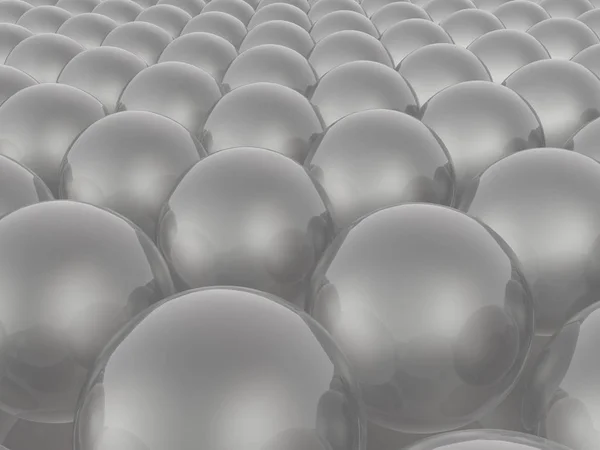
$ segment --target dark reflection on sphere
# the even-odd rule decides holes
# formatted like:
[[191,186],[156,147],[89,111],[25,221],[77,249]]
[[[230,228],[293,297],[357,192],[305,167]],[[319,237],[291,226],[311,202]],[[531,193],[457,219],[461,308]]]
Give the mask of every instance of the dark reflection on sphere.
[[93,13],[85,13],[76,15],[69,19],[58,29],[57,33],[69,37],[87,49],[92,48],[99,47],[110,32],[118,26],[117,22],[104,15]]
[[455,44],[465,47],[469,45],[476,39],[491,32],[505,28],[501,21],[495,16],[489,12],[477,9],[465,9],[454,13],[442,21],[440,25],[450,36]]
[[6,58],[13,49],[15,47],[23,40],[33,35],[33,33],[25,28],[15,24],[9,23],[0,23],[0,64],[4,64]]
[[434,22],[438,23],[448,17],[455,12],[466,9],[475,9],[476,7],[471,0],[431,0],[423,5],[425,11],[427,12]]
[[379,33],[377,29],[370,20],[363,14],[351,11],[338,11],[327,14],[316,22],[310,31],[310,35],[317,43],[324,38],[336,32],[346,30],[356,30],[370,35],[379,39]]
[[87,13],[91,13],[95,7],[99,5],[102,0],[58,0],[56,6],[65,10],[74,15],[77,15]]
[[141,14],[137,16],[136,21],[148,22],[158,26],[165,30],[173,38],[178,37],[185,26],[191,19],[191,15],[180,8],[170,5],[155,5],[144,10]]
[[103,42],[102,46],[121,48],[130,52],[142,59],[149,65],[155,64],[163,51],[172,40],[169,34],[163,29],[154,24],[143,22],[133,22],[120,25],[109,33]]
[[593,9],[583,14],[576,19],[589,27],[593,31],[598,35],[600,32],[600,9]]
[[0,106],[7,100],[16,93],[21,90],[37,84],[35,80],[23,72],[19,70],[9,66],[0,65]]
[[379,10],[370,18],[372,22],[382,34],[391,27],[402,21],[416,18],[419,19],[431,20],[428,14],[420,7],[414,4],[407,2],[397,2],[386,5]]
[[550,18],[546,10],[536,3],[530,0],[511,0],[494,11],[494,13],[502,22],[507,29],[513,29],[521,31],[526,31],[534,25],[542,21]]
[[[327,14],[332,12],[341,11],[353,11],[365,15],[364,11],[360,4],[355,0],[320,0],[312,6],[308,12],[309,19],[314,23]],[[412,6],[414,5],[407,3]]]
[[17,22],[17,25],[23,26],[25,28],[36,34],[43,33],[55,33],[65,21],[72,17],[70,13],[63,9],[55,6],[46,5],[32,8],[22,15]]
[[584,49],[592,45],[600,43],[598,36],[588,27],[576,19],[568,18],[552,18],[539,23],[531,27],[527,32],[544,45],[553,59],[570,59]]
[[176,448],[180,450],[213,449],[278,450],[365,450],[365,426],[359,391],[348,370],[346,359],[321,327],[303,312],[291,308],[278,299],[258,291],[229,288],[213,288],[188,292],[165,301],[141,315],[125,329],[99,359],[95,373],[86,387],[76,425],[75,450],[87,450]]
[[181,32],[182,36],[190,33],[199,32],[211,33],[227,40],[237,49],[247,34],[247,30],[243,23],[238,19],[231,15],[223,12],[215,11],[200,14],[192,19],[188,23]]
[[249,22],[247,27],[249,31],[261,24],[274,20],[283,20],[294,23],[308,31],[312,28],[312,24],[306,13],[299,8],[289,4],[283,3],[274,3],[258,10],[256,12]]
[[561,17],[575,18],[588,11],[594,9],[594,7],[589,0],[542,0],[538,2],[548,13],[552,18]]
[[349,359],[351,367],[361,386],[369,417],[374,423],[408,433],[431,433],[455,429],[473,422],[495,408],[507,395],[516,382],[528,352],[533,334],[533,305],[528,288],[518,269],[516,260],[504,242],[477,221],[455,210],[441,206],[415,203],[384,209],[364,218],[350,229],[337,236],[318,265],[312,280],[311,299],[308,310],[329,332]]
[[[257,26],[249,31],[240,46],[240,53],[257,46],[267,44],[272,44],[281,45],[292,49],[296,51],[307,59],[313,49],[315,44],[309,33],[303,28],[291,22],[282,20],[272,20]],[[347,0],[354,2],[356,0]]]
[[149,306],[174,292],[168,269],[158,250],[148,238],[128,221],[105,210],[81,203],[64,201],[50,201],[27,206],[0,219],[0,277],[6,293],[1,304],[2,353],[3,369],[1,376],[0,406],[4,411],[28,420],[43,422],[68,422],[73,420],[77,397],[99,353],[119,328]]
[[600,116],[600,80],[591,72],[581,65],[573,62],[562,60],[541,60],[529,64],[519,69],[506,79],[504,84],[522,96],[532,107],[540,119],[545,135],[546,145],[550,147],[562,147],[568,138],[584,125]]
[[24,13],[33,8],[30,4],[24,1],[20,0],[3,0],[0,4],[0,23],[11,23],[15,24]]
[[244,25],[248,25],[248,23],[256,11],[251,6],[243,0],[212,0],[203,8],[203,13],[213,11],[217,11],[224,12],[233,16],[240,20]]
[[104,0],[91,12],[107,16],[119,24],[122,24],[134,21],[139,14],[143,12],[143,8],[136,3],[130,0]]
[[183,289],[219,285],[248,287],[272,293],[298,305],[303,305],[308,279],[333,233],[329,215],[314,183],[302,166],[275,152],[259,148],[241,147],[211,155],[198,163],[185,175],[165,205],[159,225],[158,242],[176,277],[177,286]]
[[202,11],[206,4],[203,0],[160,0],[155,4],[162,5],[166,4],[176,6],[182,9],[187,12],[193,17],[199,15]]

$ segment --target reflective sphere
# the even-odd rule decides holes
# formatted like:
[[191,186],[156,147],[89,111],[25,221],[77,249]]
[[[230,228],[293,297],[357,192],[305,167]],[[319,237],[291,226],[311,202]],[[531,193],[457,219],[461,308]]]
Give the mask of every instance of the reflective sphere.
[[332,225],[327,210],[318,190],[304,168],[290,159],[275,152],[258,148],[240,147],[209,156],[198,163],[181,180],[166,204],[159,225],[158,243],[170,265],[178,287],[182,289],[216,285],[239,286],[258,289],[277,295],[300,306],[304,304],[308,279],[332,235]]
[[0,220],[0,277],[8,295],[3,297],[1,323],[5,356],[1,380],[0,407],[7,412],[28,420],[44,422],[67,422],[73,420],[77,397],[99,353],[119,329],[147,307],[174,292],[167,266],[151,240],[126,220],[107,211],[79,202],[55,201],[35,204],[11,213]]
[[597,161],[600,161],[600,150],[597,144],[600,137],[600,120],[597,119],[586,125],[580,130],[565,144],[565,148],[585,155],[591,157]]
[[10,66],[0,65],[0,106],[9,98],[22,89],[38,84],[35,80],[23,72]]
[[578,17],[577,20],[583,23],[589,27],[593,31],[598,35],[600,32],[600,9],[595,9],[587,12]]
[[182,9],[187,12],[193,17],[201,13],[206,4],[203,0],[160,0],[155,4],[161,5],[166,4],[176,6]]
[[30,4],[24,1],[20,0],[4,0],[0,2],[0,23],[11,23],[15,24],[23,14],[32,8]]
[[575,18],[588,11],[594,9],[594,6],[587,0],[541,0],[539,3],[548,13],[552,17],[562,17]]
[[600,80],[583,66],[573,62],[561,60],[541,60],[529,64],[513,73],[504,83],[508,87],[522,96],[532,107],[540,119],[545,135],[546,145],[550,147],[562,147],[566,140],[584,125],[600,116]]
[[427,12],[434,22],[438,23],[448,17],[455,12],[458,11],[471,8],[475,9],[476,7],[471,0],[429,0],[424,6],[425,11]]
[[482,61],[490,73],[493,81],[501,84],[506,78],[517,70],[535,61],[549,59],[550,55],[544,46],[536,39],[532,36],[524,32],[511,29],[493,31],[482,36],[473,42],[467,49],[473,53]]
[[343,117],[355,112],[377,109],[388,109],[407,113],[416,116],[419,112],[419,105],[411,88],[403,77],[391,68],[379,63],[368,61],[354,61],[340,66],[324,75],[320,81],[310,99],[327,127]]
[[[257,26],[250,30],[240,46],[240,53],[249,49],[260,45],[269,44],[281,45],[292,49],[296,51],[307,59],[313,49],[315,44],[309,33],[303,28],[293,23],[282,20],[273,20]],[[347,0],[354,2],[356,0]],[[319,4],[324,1],[320,0]]]
[[251,6],[243,0],[212,0],[203,8],[203,13],[213,11],[217,11],[224,12],[233,16],[240,20],[244,25],[248,25],[248,23],[256,11]]
[[[131,0],[133,1],[144,8],[144,9],[152,6],[156,5],[158,0]],[[103,1],[105,0],[100,0]]]
[[160,209],[181,178],[205,153],[183,127],[171,120],[156,114],[136,111],[120,113],[108,116],[92,125],[79,136],[66,155],[61,172],[60,197],[106,207],[123,215],[140,227],[150,238],[155,238]]
[[172,5],[155,5],[143,11],[135,20],[138,21],[151,23],[160,27],[166,31],[172,38],[178,37],[185,26],[191,19],[191,15],[179,8]]
[[383,7],[374,14],[371,18],[372,23],[376,26],[380,33],[384,33],[388,29],[393,26],[402,21],[416,18],[428,20],[431,20],[428,14],[420,7],[408,2],[394,2]]
[[329,332],[349,359],[351,368],[361,386],[369,418],[382,426],[410,433],[430,433],[455,429],[478,419],[498,405],[512,389],[522,368],[532,340],[534,321],[532,300],[527,286],[508,247],[482,224],[460,212],[443,206],[415,203],[386,208],[364,218],[351,228],[336,237],[318,265],[312,280],[311,299],[308,310]]
[[87,13],[91,13],[96,6],[103,0],[58,0],[56,6],[65,10],[74,15],[77,15]]
[[136,3],[130,0],[102,0],[102,2],[91,12],[107,16],[119,24],[122,24],[134,21],[137,16],[143,11],[143,8]]
[[58,29],[57,33],[68,37],[86,48],[92,48],[99,47],[110,32],[118,26],[117,22],[104,15],[93,13],[84,13],[75,16],[69,19]]
[[53,193],[57,194],[60,165],[63,158],[68,149],[77,136],[90,125],[104,116],[104,110],[101,103],[91,96],[80,90],[70,86],[49,83],[31,86],[19,91],[4,102],[0,108],[0,153],[18,161],[33,171],[44,180]]
[[292,5],[284,3],[274,3],[258,10],[251,19],[248,24],[248,30],[251,30],[261,24],[274,20],[283,20],[294,23],[308,31],[312,28],[312,24],[306,13],[300,9]]
[[85,49],[76,42],[68,37],[56,34],[46,33],[34,35],[25,39],[15,46],[6,59],[5,64],[16,68],[26,73],[41,83],[55,83],[66,64],[75,56]]
[[316,75],[307,60],[299,53],[287,47],[279,45],[268,44],[254,47],[242,53],[232,62],[223,79],[223,85],[228,89],[234,89],[238,87],[259,82],[267,82],[280,84],[296,90],[304,95],[317,83]]
[[380,109],[352,114],[340,120],[330,127],[314,153],[305,161],[310,173],[327,195],[331,215],[337,229],[345,228],[362,217],[384,207],[411,202],[428,202],[449,205],[452,200],[454,191],[454,171],[445,148],[427,127],[418,120],[400,112]]
[[406,79],[413,89],[419,104],[423,105],[437,93],[447,88],[468,81],[491,81],[491,77],[485,65],[471,52],[461,47],[451,44],[440,43],[428,45],[413,52],[404,59],[398,68],[399,73]]
[[513,29],[521,31],[526,31],[535,24],[550,18],[550,17],[544,8],[530,0],[512,0],[497,8],[493,13],[499,18],[507,29]]
[[586,48],[573,57],[571,60],[572,61],[582,65],[592,72],[597,76],[600,77],[600,44],[596,44]]
[[353,11],[365,15],[364,10],[356,0],[320,0],[312,6],[308,12],[309,19],[314,23],[329,13],[339,11]]
[[300,163],[304,162],[311,144],[324,130],[318,115],[306,98],[299,93],[287,87],[272,83],[256,83],[238,88],[225,95],[216,105],[207,119],[203,133],[202,142],[209,154],[230,148],[244,146],[260,147],[275,151],[287,156]]
[[6,58],[16,45],[25,39],[33,35],[33,33],[25,28],[11,23],[0,23],[0,64],[4,64]]
[[[37,7],[35,6],[51,5],[55,5],[57,2],[57,0],[29,0],[29,2],[32,6]],[[3,1],[5,0],[1,0]]]
[[310,34],[317,43],[324,38],[336,32],[344,30],[356,30],[370,35],[379,39],[379,33],[377,29],[370,20],[363,14],[351,11],[336,11],[326,15],[315,23],[310,32]]
[[141,71],[146,68],[146,64],[140,59],[128,51],[113,47],[98,47],[81,53],[72,59],[65,67],[58,78],[58,82],[75,87],[94,96],[102,103],[108,113],[114,113],[117,108],[117,102],[127,84]]
[[495,11],[497,8],[503,5],[512,0],[472,0],[473,4],[479,9],[491,12]]
[[36,34],[43,33],[55,33],[65,21],[71,17],[71,14],[65,10],[55,6],[45,5],[32,8],[22,15],[17,22],[17,25],[23,26],[25,28]]
[[109,33],[103,42],[101,46],[110,46],[124,49],[132,53],[140,58],[149,65],[155,64],[163,51],[172,40],[169,34],[161,28],[153,24],[144,22],[133,22],[120,25]]
[[473,81],[463,83],[447,88],[431,99],[424,107],[422,122],[433,130],[445,145],[452,158],[456,174],[456,198],[460,198],[469,182],[476,176],[496,161],[519,151],[544,146],[544,136],[540,122],[536,115],[526,102],[517,94],[504,86],[488,82]]
[[454,13],[442,21],[440,25],[450,36],[455,44],[466,47],[479,37],[496,30],[504,29],[504,26],[500,20],[490,12],[476,9],[465,9]]
[[238,48],[246,35],[247,31],[243,23],[231,15],[223,12],[213,11],[201,14],[189,21],[182,31],[182,35],[197,32],[205,32],[214,34],[227,40],[236,48]]
[[544,45],[553,59],[570,59],[584,49],[592,45],[600,43],[598,36],[588,27],[576,19],[568,18],[552,18],[539,23],[531,27],[527,32]]
[[291,308],[279,300],[258,291],[225,288],[215,288],[188,292],[164,302],[140,316],[113,343],[98,362],[96,371],[86,388],[76,426],[75,450],[174,448],[182,450],[211,449],[281,450],[365,450],[365,426],[358,389],[348,370],[347,362],[325,331],[303,312]]
[[290,4],[297,7],[303,11],[303,12],[308,13],[311,8],[311,6],[308,0],[260,0],[256,7],[256,11],[267,6],[274,3],[285,3]]
[[427,19],[408,19],[390,27],[382,34],[381,41],[392,57],[395,68],[399,65],[405,57],[417,49],[437,43],[441,43],[452,44],[453,42],[451,38],[445,30],[438,25]]
[[171,42],[162,53],[158,61],[160,63],[171,61],[177,61],[190,64],[203,70],[211,75],[217,82],[221,81],[228,67],[237,56],[237,52],[234,46],[230,42],[223,38],[212,33],[198,32],[194,32],[180,37]]
[[597,301],[600,290],[596,272],[597,244],[600,234],[600,209],[596,200],[596,189],[600,189],[600,164],[588,157],[575,152],[559,149],[531,149],[511,156],[493,165],[470,184],[459,209],[481,220],[495,230],[513,249],[520,261],[536,302],[536,332],[541,335],[549,335],[559,329],[566,320],[587,306]]
[[360,31],[346,30],[336,32],[317,43],[309,58],[309,62],[319,77],[321,77],[331,70],[345,63],[355,61],[372,61],[380,63],[393,68],[393,63],[388,52],[379,40]]

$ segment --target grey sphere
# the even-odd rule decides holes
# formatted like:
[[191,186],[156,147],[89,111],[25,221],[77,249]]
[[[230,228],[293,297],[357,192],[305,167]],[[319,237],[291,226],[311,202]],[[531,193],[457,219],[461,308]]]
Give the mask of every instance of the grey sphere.
[[473,3],[478,9],[486,11],[493,12],[498,8],[503,5],[509,2],[515,0],[472,0]]
[[32,8],[23,14],[16,23],[16,24],[28,29],[34,34],[47,33],[55,33],[65,21],[72,17],[71,13],[61,8],[55,6],[45,5]]
[[308,13],[311,8],[311,4],[306,0],[260,0],[257,5],[255,9],[258,10],[267,6],[274,3],[285,3],[290,4],[302,10],[303,12]]
[[67,11],[73,15],[78,15],[86,13],[91,13],[95,7],[99,5],[102,0],[58,0],[56,6],[63,9]]
[[202,13],[213,11],[220,11],[231,15],[235,17],[245,25],[248,25],[248,23],[255,13],[254,9],[244,0],[211,0],[203,9]]
[[595,8],[589,0],[539,0],[539,5],[545,9],[551,17],[555,18],[559,17],[570,18],[575,18]]
[[176,6],[182,9],[187,12],[193,17],[194,17],[201,13],[206,4],[203,0],[160,0],[154,4],[162,5],[166,4]]
[[227,40],[237,49],[246,36],[247,30],[243,23],[238,19],[231,15],[223,12],[215,11],[200,14],[189,21],[182,31],[181,36],[191,33],[200,32],[212,33]]
[[564,147],[590,157],[600,162],[600,150],[597,145],[598,140],[600,137],[600,120],[596,119],[579,130],[568,140]]
[[512,0],[497,8],[493,13],[499,18],[507,29],[513,29],[521,31],[526,31],[534,25],[550,18],[545,9],[533,1],[529,0]]
[[420,7],[409,2],[394,2],[383,7],[370,17],[373,23],[382,34],[391,27],[402,21],[416,18],[428,20],[431,20],[428,14]]
[[101,45],[120,48],[129,51],[143,60],[146,64],[151,65],[155,64],[163,51],[172,40],[171,37],[165,30],[158,26],[147,22],[133,22],[120,25],[109,33]]
[[290,4],[282,3],[274,3],[257,10],[256,12],[249,22],[247,27],[249,31],[261,24],[274,20],[283,20],[294,23],[308,31],[312,28],[312,24],[306,13],[299,8]]
[[434,22],[439,23],[455,12],[466,9],[475,9],[476,7],[471,0],[429,0],[423,6],[426,12],[427,12]]
[[139,14],[143,12],[143,8],[136,3],[130,0],[103,0],[98,6],[94,8],[92,12],[95,13],[107,16],[119,24],[122,24],[134,21]]
[[22,0],[3,0],[0,4],[0,23],[10,23],[15,24],[24,13],[33,8],[30,4]]
[[363,14],[357,12],[341,10],[329,13],[324,16],[315,23],[309,33],[316,43],[328,36],[336,32],[346,30],[354,30],[362,32],[379,39],[379,32],[370,19]]
[[118,26],[117,22],[104,15],[93,13],[85,13],[76,15],[64,22],[62,26],[58,29],[57,33],[69,37],[87,49],[92,48],[99,47],[110,32]]
[[339,11],[353,11],[365,15],[364,11],[360,4],[355,0],[320,0],[312,6],[308,12],[308,17],[314,24],[321,18],[329,13]]
[[178,37],[185,26],[191,19],[191,15],[180,8],[172,5],[156,5],[145,9],[142,13],[137,16],[136,21],[148,22],[158,26],[165,30],[173,39]]
[[[249,31],[240,46],[240,53],[249,49],[260,45],[269,44],[282,45],[296,51],[306,58],[307,58],[312,51],[315,44],[309,33],[303,28],[291,22],[282,20],[271,20],[255,27]],[[353,2],[356,0],[347,0]]]
[[576,19],[587,26],[598,35],[600,32],[600,10],[594,9],[583,14]]
[[595,44],[583,50],[573,57],[571,61],[578,63],[585,67],[593,73],[600,78],[600,44]]
[[13,49],[15,47],[23,40],[33,35],[33,33],[25,28],[15,24],[9,23],[0,23],[0,63],[4,64],[6,58]]
[[578,53],[590,46],[600,43],[598,36],[586,25],[576,19],[570,18],[553,18],[541,22],[531,27],[527,32],[544,45],[553,59],[570,59]]
[[35,80],[23,72],[10,66],[0,65],[0,106],[14,94],[23,89],[38,84]]
[[465,47],[467,47],[478,38],[496,30],[500,30],[505,28],[501,21],[490,12],[477,9],[465,9],[452,14],[440,22],[440,26],[449,34],[455,44]]

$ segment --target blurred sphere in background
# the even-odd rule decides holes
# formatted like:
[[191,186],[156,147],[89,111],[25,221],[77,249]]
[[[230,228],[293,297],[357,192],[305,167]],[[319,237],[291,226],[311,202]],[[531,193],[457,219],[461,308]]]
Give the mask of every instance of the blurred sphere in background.
[[376,38],[379,38],[379,32],[370,20],[362,13],[351,11],[336,11],[328,14],[317,21],[310,30],[310,34],[316,43],[328,36],[340,31],[347,30],[351,30],[360,31]]
[[538,2],[548,13],[551,17],[556,18],[558,17],[563,18],[576,18],[584,13],[593,9],[594,7],[589,0],[542,0]]
[[172,40],[169,34],[161,28],[153,24],[144,22],[134,22],[125,24],[119,26],[110,32],[101,45],[120,48],[128,51],[137,56],[149,65],[155,64],[163,51]]
[[23,14],[15,24],[22,26],[35,34],[48,33],[55,33],[65,21],[72,17],[70,13],[63,9],[55,6],[45,5],[32,8]]
[[211,0],[203,9],[203,13],[214,11],[219,11],[224,12],[233,16],[239,20],[246,26],[255,13],[254,9],[244,0]]
[[136,3],[130,0],[103,0],[100,4],[91,11],[94,13],[104,15],[110,18],[119,24],[123,24],[132,22],[143,12],[143,8]]
[[74,16],[63,23],[57,31],[57,34],[63,35],[72,39],[87,49],[93,48],[101,46],[103,41],[110,32],[118,26],[117,22],[103,15],[94,13],[85,13]]
[[229,14],[218,11],[213,11],[200,14],[189,21],[182,31],[181,36],[196,32],[204,32],[214,34],[227,40],[237,49],[244,39],[247,33],[247,29],[240,20]]
[[67,11],[73,15],[78,15],[86,13],[91,13],[95,7],[99,5],[102,0],[58,0],[55,6],[61,8]]
[[10,66],[0,65],[0,106],[7,100],[22,89],[38,84],[33,78],[21,71]]
[[[291,22],[280,20],[273,20],[257,26],[250,30],[244,39],[239,50],[241,54],[247,50],[261,45],[270,44],[282,45],[296,51],[307,59],[313,49],[315,44],[309,33],[303,28]],[[320,0],[319,4],[326,0]],[[347,0],[355,3],[355,0]]]
[[14,48],[23,40],[33,35],[29,30],[18,25],[9,23],[0,23],[0,63],[4,64],[6,58]]
[[496,9],[493,14],[498,17],[507,29],[514,29],[520,31],[526,31],[534,25],[550,18],[545,9],[533,1],[529,0],[511,0]]
[[466,9],[475,9],[476,7],[471,0],[431,0],[423,5],[425,11],[427,12],[434,22],[439,23],[455,12]]
[[569,18],[552,18],[539,23],[531,27],[527,32],[544,45],[553,59],[570,59],[585,48],[600,43],[600,39],[589,27],[575,19]]
[[303,28],[307,31],[310,31],[312,24],[306,13],[296,6],[284,3],[274,3],[257,10],[247,25],[249,31],[261,24],[274,20],[285,20],[295,24]]
[[465,47],[467,47],[479,37],[496,30],[500,30],[505,28],[501,21],[495,16],[489,12],[477,9],[465,9],[454,13],[442,21],[440,25],[450,36],[455,44]]
[[191,19],[191,15],[180,8],[172,5],[155,5],[146,9],[136,17],[136,21],[148,22],[158,26],[165,30],[173,39],[177,38],[185,26]]
[[3,0],[0,4],[0,23],[10,23],[15,24],[24,13],[33,8],[30,4],[24,1],[20,0]]
[[[366,15],[360,4],[355,0],[320,0],[314,4],[307,13],[309,18],[313,23],[313,24],[329,13],[340,11],[351,11]],[[408,2],[402,2],[414,8],[421,9],[416,6]]]

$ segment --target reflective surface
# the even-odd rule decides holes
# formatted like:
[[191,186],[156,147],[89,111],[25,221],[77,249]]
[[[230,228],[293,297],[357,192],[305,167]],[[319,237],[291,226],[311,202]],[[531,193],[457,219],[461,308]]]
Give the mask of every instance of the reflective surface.
[[575,19],[567,18],[552,18],[539,23],[530,28],[527,33],[534,37],[545,46],[553,59],[570,59],[584,49],[592,45],[600,43],[600,39],[589,27]]
[[325,331],[304,313],[291,309],[275,299],[256,291],[217,288],[190,292],[166,301],[136,319],[107,350],[99,362],[94,375],[87,387],[77,425],[75,450],[176,448],[180,450],[213,449],[281,450],[364,450],[364,424],[357,386],[349,374],[346,361]]
[[238,48],[246,35],[247,31],[243,23],[231,15],[223,12],[215,11],[200,14],[189,21],[182,31],[181,35],[197,32],[205,32],[214,34],[227,40],[236,48]]
[[65,157],[61,173],[60,197],[89,203],[116,211],[135,223],[154,240],[160,209],[183,175],[205,154],[203,149],[198,147],[189,134],[183,127],[167,118],[147,112],[124,112],[106,117],[92,125],[79,136]]
[[588,47],[573,57],[572,61],[582,65],[592,72],[598,77],[600,78],[600,44],[596,44]]
[[284,3],[274,3],[257,10],[256,12],[249,22],[247,27],[249,31],[261,24],[274,20],[284,20],[294,23],[308,31],[312,28],[312,24],[306,13],[300,9],[292,5]]
[[[353,11],[365,15],[364,11],[358,2],[354,0],[320,0],[312,6],[308,12],[309,19],[314,23],[329,13],[337,11]],[[418,7],[409,3],[405,3],[418,9]]]
[[491,13],[486,11],[475,9],[465,9],[454,13],[442,21],[440,25],[450,36],[455,44],[466,47],[479,37],[496,30],[504,29],[505,27],[499,19]]
[[470,184],[459,209],[481,220],[495,230],[513,249],[520,261],[536,302],[536,332],[542,335],[553,334],[571,316],[597,300],[600,291],[596,269],[596,255],[600,234],[600,210],[595,195],[600,186],[600,165],[592,159],[571,151],[559,149],[532,149],[511,156],[493,165]]
[[[260,45],[269,44],[274,44],[288,47],[296,51],[306,58],[307,58],[313,49],[315,44],[309,33],[303,28],[293,23],[282,20],[273,20],[257,26],[250,30],[240,46],[240,53],[249,49]],[[319,4],[324,1],[320,0]],[[348,0],[354,2],[356,0]]]
[[102,0],[59,0],[56,2],[56,6],[65,10],[69,12],[73,15],[79,15],[85,13],[90,13]]
[[[428,14],[420,7],[412,3],[400,1],[388,4],[377,11],[371,18],[372,23],[377,27],[380,33],[384,33],[390,27],[402,21],[417,18],[431,20]],[[324,0],[320,0],[320,4]]]
[[110,46],[124,49],[132,53],[142,59],[146,64],[151,65],[156,63],[160,55],[166,47],[172,40],[169,34],[161,28],[153,24],[144,22],[134,22],[121,25],[116,28],[108,34],[102,44],[104,46]]
[[55,6],[45,5],[32,8],[22,15],[16,23],[36,34],[45,33],[55,33],[64,22],[71,17],[71,14],[65,10]]
[[431,433],[455,429],[480,418],[500,403],[514,385],[523,366],[533,335],[533,304],[527,287],[507,246],[476,221],[457,211],[437,205],[409,204],[381,210],[365,218],[348,231],[337,236],[316,269],[312,282],[312,299],[308,310],[331,334],[350,361],[350,365],[361,386],[369,417],[375,423],[405,432]]
[[569,149],[590,157],[600,162],[600,148],[597,146],[600,138],[600,120],[597,119],[586,125],[580,130],[565,144],[565,148]]
[[317,43],[326,37],[338,31],[347,30],[354,30],[363,32],[379,39],[379,32],[370,20],[362,13],[351,11],[336,11],[328,14],[317,21],[310,31],[310,34]]
[[0,23],[0,63],[4,64],[6,58],[15,46],[28,37],[32,36],[32,33],[27,29],[15,24],[5,23]]
[[352,114],[334,124],[327,132],[314,153],[306,162],[308,170],[326,193],[334,223],[338,229],[348,226],[363,216],[384,207],[409,202],[429,202],[449,205],[452,200],[454,188],[454,173],[446,150],[429,129],[416,119],[397,111],[375,110]]
[[141,14],[137,16],[136,21],[148,22],[156,25],[167,31],[172,38],[178,37],[185,26],[191,19],[191,15],[180,8],[172,5],[155,5],[144,10]]
[[30,420],[45,422],[67,422],[72,420],[77,397],[98,354],[116,331],[138,313],[155,302],[173,293],[173,286],[165,263],[151,240],[123,219],[108,212],[86,204],[61,201],[35,204],[11,213],[0,220],[0,276],[5,294],[0,304],[1,314],[3,361],[4,369],[1,376],[0,407],[4,410]]
[[122,24],[134,21],[137,16],[143,11],[143,8],[131,0],[104,0],[91,12],[104,15],[110,18],[119,24]]
[[228,148],[244,146],[260,147],[276,151],[291,158],[300,163],[304,162],[311,144],[323,131],[323,126],[311,104],[299,93],[289,88],[273,83],[257,83],[241,87],[225,95],[217,104],[208,117],[203,131],[202,142],[208,153],[214,153]]
[[583,14],[576,19],[578,20],[586,25],[596,33],[596,34],[600,33],[600,10],[594,9]]
[[117,22],[107,17],[100,14],[90,13],[84,13],[73,17],[69,19],[58,29],[57,33],[68,37],[86,48],[90,48],[99,47],[110,32],[118,26]]
[[584,13],[593,9],[594,7],[589,0],[541,0],[539,3],[549,14],[553,18],[557,17],[576,18]]
[[0,105],[1,105],[14,94],[23,89],[38,84],[35,80],[23,72],[10,66],[0,65]]
[[310,3],[306,0],[260,0],[257,5],[255,9],[258,10],[267,6],[274,3],[285,3],[290,4],[302,10],[303,12],[308,13],[311,7]]
[[180,8],[187,12],[193,17],[201,13],[206,4],[203,0],[160,0],[156,3],[159,5],[167,4],[179,7]]
[[15,24],[23,14],[27,11],[33,7],[30,4],[24,1],[20,0],[5,0],[0,3],[0,23],[11,23]]
[[424,4],[425,11],[427,12],[434,22],[438,23],[448,17],[455,12],[466,9],[475,8],[477,7],[469,0],[431,0]]
[[203,12],[215,11],[219,11],[227,13],[239,19],[244,25],[248,25],[248,23],[256,11],[244,0],[212,0],[203,8]]
[[216,285],[249,287],[272,293],[299,305],[303,304],[307,280],[331,236],[331,221],[317,189],[303,167],[278,153],[262,149],[244,147],[224,151],[206,158],[192,168],[184,177],[167,202],[159,227],[159,245],[177,277],[181,289]]
[[535,24],[550,18],[545,9],[533,1],[529,0],[512,0],[497,8],[493,13],[499,18],[507,29],[513,29],[521,31],[526,31]]

